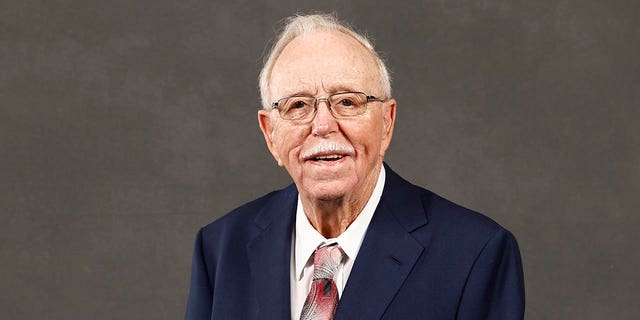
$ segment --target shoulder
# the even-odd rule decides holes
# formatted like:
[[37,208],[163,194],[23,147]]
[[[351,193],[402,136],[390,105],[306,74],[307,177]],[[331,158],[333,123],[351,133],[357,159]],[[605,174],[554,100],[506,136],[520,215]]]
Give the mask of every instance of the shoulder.
[[474,268],[493,269],[493,264],[506,258],[518,262],[513,265],[520,265],[520,256],[517,241],[511,232],[486,215],[464,207],[426,190],[426,210],[429,216],[429,229],[431,233],[430,247],[441,253],[440,260],[447,261],[451,265],[457,265],[461,267],[461,274],[465,274]]
[[461,234],[478,235],[483,234],[490,235],[504,228],[495,221],[486,215],[465,207],[453,202],[430,191],[425,190],[425,196],[424,200],[425,208],[431,221],[440,228],[449,232],[456,231]]
[[419,199],[421,209],[413,211],[423,214],[427,222],[426,226],[432,236],[432,240],[439,239],[446,243],[464,247],[468,246],[477,249],[494,237],[514,238],[510,232],[486,215],[458,204],[422,187],[413,184],[405,180],[387,168],[390,183],[387,186],[396,190],[389,193],[402,200],[394,200],[398,207]]
[[271,192],[261,197],[251,201],[231,211],[203,227],[201,233],[204,240],[210,240],[213,238],[220,240],[225,239],[232,240],[246,237],[256,230],[259,226],[262,220],[272,218],[268,215],[275,213],[265,208],[275,203],[281,204],[284,209],[287,205],[284,200],[294,198],[297,194],[294,184],[288,187],[280,190]]
[[[412,184],[396,176],[396,182],[390,185],[403,193],[390,192],[402,200],[394,200],[396,210],[396,216],[408,215],[407,211],[413,211],[412,215],[420,217],[424,223],[419,227],[409,230],[412,237],[427,249],[425,262],[415,267],[419,274],[436,274],[447,281],[447,288],[458,287],[461,293],[470,281],[471,287],[486,280],[507,275],[513,279],[514,288],[522,288],[522,267],[518,244],[513,234],[488,216],[455,203],[426,189]],[[413,201],[414,205],[405,205]]]

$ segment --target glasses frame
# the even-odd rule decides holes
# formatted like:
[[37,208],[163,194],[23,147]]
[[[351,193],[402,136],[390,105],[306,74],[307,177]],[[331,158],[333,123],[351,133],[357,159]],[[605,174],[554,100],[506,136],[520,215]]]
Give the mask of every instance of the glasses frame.
[[[366,97],[366,101],[365,105],[373,101],[380,102],[384,102],[389,99],[384,99],[371,95],[369,95],[363,92],[353,91],[346,91],[344,92],[339,92],[328,95],[324,97],[319,97],[303,95],[297,95],[287,96],[279,99],[275,101],[271,104],[272,110],[277,110],[279,115],[281,119],[289,121],[293,121],[310,120],[314,118],[317,113],[319,103],[323,100],[325,101],[332,116],[337,119],[351,118],[357,116],[364,114],[364,112],[361,114],[350,116],[344,116],[334,113],[331,102],[330,98],[335,95],[348,94],[352,93],[355,94],[362,94]],[[295,98],[297,97],[314,98],[313,111],[308,118],[306,117],[301,118],[297,119],[287,119],[283,117],[280,109],[278,104],[285,99]]]

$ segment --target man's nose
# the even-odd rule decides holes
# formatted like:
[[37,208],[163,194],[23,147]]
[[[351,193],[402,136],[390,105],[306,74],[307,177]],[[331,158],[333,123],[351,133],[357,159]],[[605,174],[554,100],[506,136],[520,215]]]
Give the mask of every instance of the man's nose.
[[320,99],[322,100],[318,100],[316,114],[312,122],[312,133],[317,136],[327,136],[336,131],[337,131],[337,122],[335,118],[331,112],[330,107],[328,103],[325,99]]

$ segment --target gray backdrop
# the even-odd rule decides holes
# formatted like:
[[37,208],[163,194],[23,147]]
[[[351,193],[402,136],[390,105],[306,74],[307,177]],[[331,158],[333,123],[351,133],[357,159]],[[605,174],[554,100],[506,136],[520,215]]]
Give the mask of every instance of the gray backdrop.
[[188,287],[193,240],[198,228],[251,199],[291,182],[268,154],[257,125],[258,95],[256,81],[262,55],[279,19],[298,11],[331,10],[372,36],[392,69],[398,112],[395,136],[386,161],[402,176],[456,202],[489,215],[517,235],[523,256],[526,280],[528,319],[636,319],[640,311],[639,251],[640,159],[638,102],[640,97],[640,4],[636,1],[510,1],[506,0],[466,1],[323,1],[244,1],[226,2],[197,0],[151,1],[2,1],[0,8],[0,309],[3,319],[177,319],[183,316]]

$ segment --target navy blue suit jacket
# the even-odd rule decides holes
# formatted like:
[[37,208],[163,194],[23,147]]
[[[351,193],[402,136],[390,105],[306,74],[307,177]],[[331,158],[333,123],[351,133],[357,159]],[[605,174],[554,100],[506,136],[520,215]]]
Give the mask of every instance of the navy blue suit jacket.
[[[511,233],[483,215],[461,207],[426,190],[408,183],[386,166],[386,181],[381,199],[370,224],[339,302],[334,319],[478,319],[524,319],[524,287],[521,260],[516,241]],[[297,196],[295,184],[285,189],[271,193],[239,208],[201,229],[196,238],[186,319],[193,320],[216,319],[290,319],[290,264],[292,229],[294,224]]]

